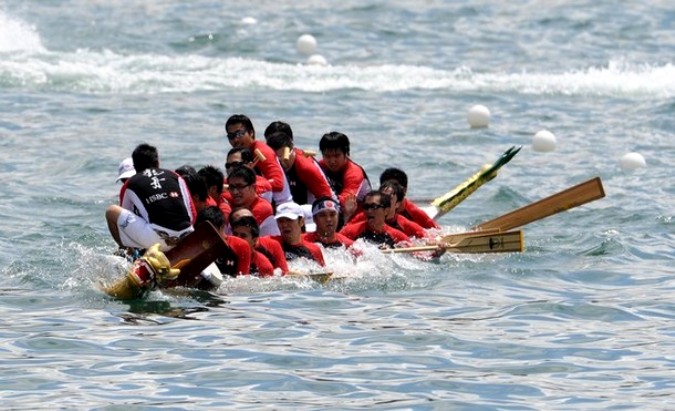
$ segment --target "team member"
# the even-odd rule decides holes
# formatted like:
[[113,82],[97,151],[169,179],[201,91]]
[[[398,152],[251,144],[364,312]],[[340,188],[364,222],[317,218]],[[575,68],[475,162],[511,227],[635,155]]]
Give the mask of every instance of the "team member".
[[[270,123],[265,130],[264,135],[267,142],[270,136],[276,132],[282,132],[286,134],[290,137],[291,141],[293,141],[293,132],[291,127],[288,123],[280,121],[275,121]],[[268,144],[269,146],[269,141]]]
[[225,250],[215,261],[215,263],[222,275],[233,277],[240,275],[245,275],[250,273],[251,259],[251,249],[247,241],[237,237],[224,234],[225,221],[222,213],[218,207],[211,206],[204,209],[198,214],[196,224],[206,221],[211,222],[221,234],[224,238],[223,239],[228,247]]
[[350,159],[350,143],[349,139],[345,134],[338,132],[331,132],[323,135],[320,141],[319,146],[322,155],[322,159],[319,163],[329,181],[334,192],[338,197],[342,213],[341,215],[344,222],[347,222],[357,210],[359,204],[363,201],[365,194],[371,190],[371,184],[364,169]]
[[294,202],[290,202],[281,205],[277,208],[277,212],[275,216],[281,235],[275,238],[281,245],[285,253],[286,260],[291,261],[299,258],[303,258],[317,262],[320,266],[326,266],[321,249],[318,245],[302,238],[302,228],[304,224],[304,213],[301,206]]
[[293,201],[299,204],[311,204],[316,198],[323,197],[333,197],[337,200],[321,167],[317,161],[312,157],[305,156],[301,149],[294,148],[292,137],[283,132],[275,132],[267,137],[268,145],[275,151],[284,170],[288,181],[293,199]]
[[[287,263],[281,244],[270,236],[259,236],[255,243],[254,248],[265,256],[272,264],[275,269],[279,269],[283,275],[289,270]],[[250,210],[243,207],[233,209],[233,210],[230,216],[230,226],[234,226],[239,218],[250,217],[254,217]]]
[[313,202],[312,209],[313,220],[316,226],[315,232],[303,234],[303,238],[308,241],[320,244],[327,248],[349,247],[353,244],[353,240],[337,232],[337,228],[339,216],[339,206],[332,197],[321,197]]
[[367,241],[378,245],[393,248],[397,243],[408,241],[408,236],[402,232],[387,225],[385,221],[387,209],[391,206],[390,196],[379,191],[372,191],[365,195],[364,203],[362,207],[367,220],[349,224],[342,229],[340,233],[353,240],[362,238]]
[[[257,162],[253,157],[253,155],[250,150],[242,147],[233,148],[228,152],[225,165],[226,174],[228,173],[238,166],[245,166],[255,171],[254,167]],[[260,175],[256,175],[256,192],[260,197],[269,202],[272,203],[273,199],[272,186],[266,178]],[[228,201],[232,201],[227,190],[223,190],[223,198]],[[225,181],[225,185],[227,185],[227,178]]]
[[199,170],[198,173],[205,181],[208,191],[208,195],[210,199],[210,203],[215,205],[220,209],[223,215],[226,222],[231,212],[231,208],[230,204],[223,195],[225,178],[223,172],[217,167],[211,165],[207,165]]
[[122,189],[120,206],[112,205],[108,207],[105,214],[108,227],[114,239],[120,247],[145,249],[159,242],[161,251],[165,251],[175,246],[179,240],[191,232],[196,213],[187,185],[181,177],[173,171],[159,168],[159,157],[156,147],[144,143],[136,147],[132,154],[133,163],[137,174],[129,178]]
[[264,158],[260,158],[255,166],[255,170],[264,176],[271,183],[273,194],[273,200],[276,205],[282,204],[292,200],[289,187],[282,168],[278,160],[274,151],[264,142],[255,140],[255,131],[251,121],[247,116],[240,114],[230,116],[225,125],[228,139],[232,147],[240,147],[247,148],[254,154],[258,149]]
[[424,228],[415,222],[405,217],[398,213],[398,209],[400,208],[404,194],[403,186],[393,180],[389,180],[382,184],[379,191],[390,196],[391,202],[391,206],[387,211],[386,220],[386,224],[401,231],[410,237],[423,238],[428,236],[428,234]]
[[245,240],[249,245],[251,249],[251,255],[250,274],[262,277],[274,276],[274,267],[268,258],[261,252],[255,248],[259,238],[259,227],[256,220],[253,216],[243,216],[231,222],[232,235]]
[[207,187],[203,177],[191,166],[187,165],[183,165],[174,171],[183,178],[187,186],[197,213],[208,206],[215,206],[216,202],[209,196]]
[[264,200],[256,194],[255,186],[256,178],[254,172],[250,169],[243,166],[238,166],[228,175],[228,190],[231,196],[233,207],[243,207],[248,208],[252,212],[259,224],[261,235],[279,235],[279,230],[274,218],[272,206],[270,203]]
[[391,167],[384,170],[380,176],[380,185],[381,185],[390,180],[396,181],[404,188],[403,197],[398,199],[400,203],[397,207],[398,213],[404,217],[418,224],[426,229],[433,228],[440,228],[440,226],[425,212],[406,197],[408,185],[408,178],[406,173],[400,169]]

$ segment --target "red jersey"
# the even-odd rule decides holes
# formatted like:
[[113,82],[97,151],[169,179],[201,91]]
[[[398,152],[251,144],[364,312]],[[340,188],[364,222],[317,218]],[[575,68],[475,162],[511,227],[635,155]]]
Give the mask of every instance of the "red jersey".
[[275,268],[280,268],[285,275],[289,270],[283,249],[282,250],[281,244],[269,236],[260,236],[254,248],[266,256],[273,266]]
[[272,264],[268,258],[262,253],[254,249],[252,253],[250,273],[258,276],[259,277],[266,277],[273,276],[274,272],[274,268]]
[[404,210],[400,214],[412,221],[418,224],[423,228],[427,229],[432,228],[440,228],[440,226],[423,210],[411,201],[406,198],[404,198],[403,202],[404,206]]
[[[427,232],[422,226],[400,214],[396,214],[395,218],[392,222],[388,220],[384,223],[400,231],[410,237],[423,238],[427,236]],[[365,221],[366,217],[364,211],[359,211],[353,218],[349,220],[349,224]]]
[[303,239],[310,242],[321,244],[327,248],[336,248],[343,247],[348,248],[355,242],[349,238],[338,232],[335,233],[334,237],[334,241],[327,242],[318,235],[317,232],[312,232],[303,234]]
[[341,208],[344,209],[347,198],[352,195],[356,198],[359,205],[367,193],[372,190],[370,182],[364,169],[349,158],[344,168],[335,173],[329,171],[323,159],[319,163],[333,190],[338,197]]
[[381,232],[372,231],[367,225],[367,221],[360,221],[362,222],[351,223],[346,226],[339,232],[352,240],[356,240],[362,238],[367,241],[380,245],[385,244],[393,248],[397,243],[409,240],[408,236],[402,232],[385,224]]
[[281,236],[270,237],[277,241],[281,246],[284,252],[287,261],[291,261],[300,258],[304,258],[315,261],[322,266],[326,266],[321,249],[317,244],[308,241],[301,238],[300,244],[292,245],[284,242]]
[[274,202],[280,204],[287,202],[292,201],[290,190],[284,171],[276,155],[275,151],[264,142],[255,139],[249,149],[255,156],[255,150],[259,150],[265,158],[265,160],[259,160],[254,169],[269,181],[272,189]]
[[234,236],[225,236],[224,241],[229,247],[216,259],[215,263],[222,274],[234,277],[238,275],[246,274],[250,274],[251,258],[251,249],[247,241]]
[[316,198],[325,197],[331,197],[338,201],[318,161],[311,157],[305,156],[302,150],[294,148],[295,160],[292,167],[286,171],[286,175],[294,202],[298,204],[311,204]]

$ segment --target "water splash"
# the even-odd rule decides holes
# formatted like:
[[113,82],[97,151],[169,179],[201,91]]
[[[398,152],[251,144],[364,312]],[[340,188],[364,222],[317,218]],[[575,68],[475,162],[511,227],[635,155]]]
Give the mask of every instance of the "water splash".
[[7,52],[23,51],[34,52],[45,52],[40,36],[35,27],[20,20],[14,19],[6,15],[4,11],[0,10],[0,53]]

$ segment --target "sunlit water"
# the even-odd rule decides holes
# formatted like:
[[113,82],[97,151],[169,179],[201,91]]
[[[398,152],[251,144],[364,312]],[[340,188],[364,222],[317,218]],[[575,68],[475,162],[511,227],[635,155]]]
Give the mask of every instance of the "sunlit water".
[[[675,7],[667,1],[613,3],[581,1],[476,2],[428,1],[257,2],[247,5],[216,1],[52,2],[0,0],[0,261],[4,282],[0,290],[0,396],[6,409],[477,409],[670,409],[674,400],[675,234],[673,222],[673,187],[675,95]],[[126,304],[104,297],[96,286],[119,276],[125,266],[110,255],[115,248],[104,224],[103,209],[117,199],[116,165],[141,141],[158,145],[163,166],[216,164],[222,168],[228,147],[222,124],[233,112],[250,115],[259,133],[274,119],[291,123],[298,146],[316,150],[319,137],[331,129],[345,132],[352,139],[352,155],[375,181],[383,169],[394,164],[409,172],[411,198],[432,198],[455,186],[514,144],[525,148],[491,181],[441,220],[446,232],[456,232],[595,176],[602,176],[607,198],[524,227],[526,253],[477,256],[447,254],[437,263],[422,262],[406,255],[384,255],[370,248],[356,262],[334,252],[326,257],[339,279],[324,285],[301,279],[238,279],[225,282],[217,293],[155,292],[145,300]],[[294,44],[302,33],[313,33],[329,66],[309,66]],[[489,129],[469,129],[464,115],[473,104],[484,104],[493,112]],[[555,133],[559,141],[554,153],[538,153],[529,146],[534,133],[545,128]],[[632,150],[644,155],[648,167],[632,172],[621,171],[618,160]],[[243,24],[243,17],[255,17],[257,25]]]

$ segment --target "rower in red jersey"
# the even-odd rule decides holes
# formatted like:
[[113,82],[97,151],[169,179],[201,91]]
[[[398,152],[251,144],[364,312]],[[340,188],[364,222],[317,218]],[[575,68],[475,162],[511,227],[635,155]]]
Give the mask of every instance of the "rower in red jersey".
[[[228,174],[237,166],[245,166],[251,169],[255,172],[254,168],[258,161],[254,159],[252,152],[248,148],[238,147],[237,148],[233,148],[228,152],[225,165],[225,169]],[[268,180],[261,175],[256,175],[256,193],[265,200],[271,203],[273,202],[273,196],[272,187]],[[232,201],[228,191],[224,190],[222,196],[228,201]],[[227,179],[225,179],[225,185],[227,185]]]
[[322,197],[315,200],[312,206],[312,210],[313,220],[316,226],[315,232],[306,233],[302,236],[305,240],[323,245],[326,248],[336,248],[343,247],[348,248],[353,244],[353,240],[337,232],[337,228],[339,216],[339,204],[331,197]]
[[[275,269],[280,270],[281,274],[286,274],[289,270],[287,262],[281,244],[270,236],[259,236],[253,247],[267,258]],[[231,229],[240,218],[248,217],[255,218],[250,210],[244,207],[237,207],[239,208],[234,208],[230,216],[229,224]]]
[[365,196],[362,208],[367,220],[348,224],[339,232],[352,240],[362,239],[380,246],[392,248],[397,244],[403,242],[408,242],[408,236],[402,232],[386,224],[386,216],[387,210],[391,205],[391,201],[390,196],[379,191],[371,191]]
[[247,116],[241,114],[232,115],[226,122],[225,127],[228,139],[232,147],[243,147],[248,149],[255,155],[259,151],[258,160],[254,169],[267,179],[272,187],[274,204],[278,205],[292,200],[290,189],[283,170],[274,151],[264,142],[255,139],[255,131],[252,122]]
[[243,207],[248,208],[252,212],[259,224],[261,235],[279,235],[279,230],[273,215],[272,205],[257,195],[255,189],[256,176],[252,170],[243,166],[238,166],[228,175],[228,190],[231,194],[233,207]]
[[408,177],[406,173],[400,169],[392,167],[384,170],[380,176],[380,183],[381,187],[386,181],[394,181],[400,184],[404,189],[402,197],[397,199],[400,203],[397,207],[397,212],[401,215],[418,224],[424,229],[435,228],[441,228],[427,213],[407,198],[406,199],[408,184]]
[[325,266],[323,254],[320,247],[316,244],[302,238],[302,232],[304,224],[304,212],[301,206],[293,202],[281,204],[277,209],[275,217],[278,224],[281,235],[273,238],[280,243],[285,253],[286,260],[290,261],[302,258],[316,262],[321,266]]
[[357,210],[364,197],[372,188],[366,173],[362,167],[350,159],[350,140],[345,134],[338,132],[330,132],[322,136],[319,145],[323,160],[319,162],[334,192],[338,196],[342,220],[340,226],[348,221]]

